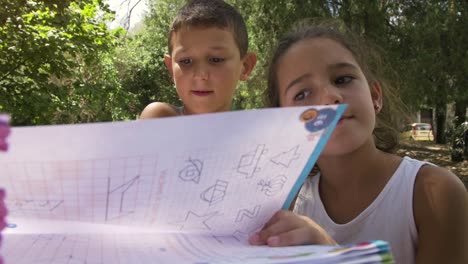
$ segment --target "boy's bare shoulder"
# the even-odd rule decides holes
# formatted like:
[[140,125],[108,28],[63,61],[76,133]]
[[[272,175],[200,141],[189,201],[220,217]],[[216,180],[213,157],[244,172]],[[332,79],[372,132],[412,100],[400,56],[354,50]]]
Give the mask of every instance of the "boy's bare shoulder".
[[160,118],[161,117],[170,117],[179,115],[179,113],[176,107],[170,104],[161,102],[153,102],[146,106],[142,112],[139,118],[140,119]]

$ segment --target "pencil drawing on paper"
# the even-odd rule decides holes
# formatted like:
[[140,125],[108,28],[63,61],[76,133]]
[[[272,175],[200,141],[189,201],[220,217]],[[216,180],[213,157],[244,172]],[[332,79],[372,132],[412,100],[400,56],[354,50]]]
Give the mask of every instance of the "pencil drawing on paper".
[[263,180],[263,179],[258,182],[258,186],[259,186],[261,192],[268,196],[274,196],[280,192],[283,188],[288,178],[284,175],[279,175],[271,179]]
[[28,199],[24,199],[22,200],[8,200],[9,208],[8,206],[9,212],[9,214],[14,215],[18,212],[33,211],[37,212],[38,211],[46,211],[51,212],[57,209],[62,203],[63,205],[64,200],[38,200]]
[[107,196],[106,203],[105,220],[106,222],[112,220],[128,215],[133,213],[133,207],[128,204],[130,202],[126,198],[130,196],[134,198],[137,193],[137,184],[140,178],[140,175],[138,175],[120,185],[116,187],[111,187],[113,178],[108,177]]
[[188,163],[179,173],[179,178],[184,181],[193,181],[193,182],[198,184],[200,180],[202,171],[203,169],[203,161],[202,161],[198,159],[193,159],[189,158],[186,162]]
[[261,145],[257,145],[257,147],[255,150],[248,153],[242,155],[239,162],[237,169],[238,172],[246,176],[246,178],[251,178],[257,173],[260,171],[259,164],[261,158],[266,152],[267,151],[264,144],[259,144]]
[[248,239],[253,233],[258,232],[263,228],[263,222],[262,224],[251,227],[247,227],[245,230],[241,230],[237,229],[233,232],[232,237],[234,237],[237,241],[242,242],[244,242],[248,240]]
[[252,210],[244,209],[239,210],[239,211],[237,214],[235,222],[241,222],[246,218],[252,219],[258,215],[260,211],[261,206],[260,205],[256,205]]
[[238,230],[236,230],[233,234],[232,236],[238,241],[240,242],[244,241],[248,241],[247,240],[249,236],[250,235],[246,232]]
[[183,221],[175,222],[171,223],[180,227],[180,230],[211,230],[211,228],[208,224],[208,221],[212,219],[214,217],[221,215],[221,214],[216,211],[208,214],[200,215],[192,211],[188,211]]
[[298,152],[299,146],[300,145],[297,145],[289,150],[281,153],[271,158],[271,162],[276,163],[274,164],[280,165],[286,168],[289,168],[292,162],[295,160],[299,159],[300,155]]
[[228,185],[228,182],[223,180],[217,180],[215,184],[211,186],[203,192],[200,194],[200,198],[204,201],[209,203],[210,207],[211,206],[220,202],[223,200],[226,194],[227,189]]

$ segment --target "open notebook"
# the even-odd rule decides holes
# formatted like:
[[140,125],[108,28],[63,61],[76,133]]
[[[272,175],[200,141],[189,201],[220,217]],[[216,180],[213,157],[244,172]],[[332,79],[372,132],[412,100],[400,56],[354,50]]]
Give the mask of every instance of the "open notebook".
[[259,230],[276,211],[288,207],[322,150],[346,106],[345,105],[280,108],[230,112],[149,120],[71,125],[27,127],[14,127],[9,140],[10,146],[9,152],[0,154],[0,187],[7,189],[8,224],[1,251],[6,263],[252,263],[278,263],[306,261],[310,263],[330,263],[350,260],[354,263],[389,261],[388,245],[382,241],[343,247],[310,246],[275,248],[249,246],[246,241],[249,235]]

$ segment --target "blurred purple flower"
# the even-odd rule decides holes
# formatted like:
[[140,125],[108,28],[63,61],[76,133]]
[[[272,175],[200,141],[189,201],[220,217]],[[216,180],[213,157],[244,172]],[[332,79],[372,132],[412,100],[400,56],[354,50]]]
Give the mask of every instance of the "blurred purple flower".
[[[5,195],[5,191],[4,189],[0,189],[0,248],[1,246],[2,238],[1,231],[7,226],[6,219],[7,212],[8,212],[4,201]],[[0,264],[3,264],[3,260],[1,256],[0,257]]]
[[[7,151],[8,149],[8,145],[6,139],[10,133],[9,118],[9,116],[7,115],[0,114],[0,151]],[[2,233],[1,235],[2,230],[6,227],[7,223],[6,222],[7,209],[4,201],[5,195],[5,190],[0,188],[0,246],[1,248],[2,238]],[[3,259],[0,255],[0,264],[4,263]]]
[[8,145],[6,139],[10,133],[9,118],[2,115],[0,115],[0,151],[7,151],[8,149]]

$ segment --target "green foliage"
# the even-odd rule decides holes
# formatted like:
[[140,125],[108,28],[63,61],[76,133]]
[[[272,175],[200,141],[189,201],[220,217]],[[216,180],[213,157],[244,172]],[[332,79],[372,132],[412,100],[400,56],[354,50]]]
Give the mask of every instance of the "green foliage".
[[[245,1],[241,0],[225,0],[238,9],[244,17],[249,31],[249,49],[257,54],[258,62],[249,81],[239,85],[234,100],[234,109],[263,108],[262,93],[266,85],[265,72],[271,52],[278,38],[296,22],[301,19],[318,17],[325,18],[334,17],[342,20],[352,29],[379,46],[386,59],[383,66],[391,82],[397,85],[401,90],[402,98],[412,109],[417,110],[421,104],[428,106],[440,106],[455,98],[468,96],[465,88],[467,79],[462,77],[467,66],[466,46],[467,40],[466,1],[454,0],[446,2],[434,1],[357,1],[335,0],[320,1],[312,0],[280,0],[276,1],[260,0]],[[162,56],[166,52],[168,27],[176,11],[186,1],[161,1],[151,0],[149,15],[145,22],[146,30],[140,38],[147,40],[140,49],[148,50],[144,56],[151,56],[153,66],[142,57],[140,63],[138,74],[152,67],[158,76],[143,80],[145,75],[137,78],[144,83],[150,83],[149,79],[153,80],[154,85],[139,85],[140,102],[143,107],[147,102],[167,98],[168,102],[177,103],[172,85],[167,78],[167,72],[162,63]],[[451,37],[444,41],[444,34]],[[133,85],[139,81],[133,80]],[[131,91],[136,92],[132,87]]]
[[468,2],[460,0],[440,1],[418,1],[405,1],[397,7],[400,12],[397,22],[399,37],[395,47],[395,54],[398,59],[398,64],[405,68],[399,71],[405,83],[402,98],[406,99],[407,103],[416,107],[422,104],[436,108],[437,143],[445,143],[446,139],[445,134],[446,118],[445,111],[447,103],[454,101],[464,102],[464,106],[459,105],[460,108],[467,108],[468,96],[466,73],[467,64],[468,22],[467,18]]
[[[162,101],[178,105],[180,103],[163,61],[163,57],[167,52],[167,33],[173,17],[185,0],[148,0],[149,11],[145,21],[145,27],[138,35],[128,35],[121,29],[110,31],[105,24],[113,18],[113,14],[102,0],[82,0],[12,1],[0,0],[0,111],[12,113],[14,125],[104,121],[134,118],[149,102]],[[437,107],[438,125],[437,137],[444,135],[445,104],[455,101],[457,105],[457,115],[464,115],[468,100],[468,79],[465,74],[468,67],[468,1],[460,0],[438,1],[434,0],[424,1],[415,0],[401,1],[297,0],[225,0],[237,8],[245,18],[249,33],[249,49],[257,54],[258,62],[249,80],[239,85],[234,100],[233,109],[263,108],[262,94],[266,84],[265,71],[277,39],[297,21],[304,18],[338,18],[367,39],[381,47],[386,59],[384,69],[392,82],[399,86],[402,98],[412,109],[417,110],[420,106]]]
[[452,161],[463,161],[465,158],[468,159],[468,122],[459,123],[456,116],[447,127],[447,137],[449,138],[449,142]]
[[330,16],[328,10],[322,8],[322,4],[318,1],[284,0],[273,1],[259,0],[246,1],[238,0],[226,1],[237,8],[243,16],[246,22],[249,35],[249,49],[257,54],[257,65],[248,81],[240,85],[237,90],[233,107],[236,109],[245,109],[260,108],[264,106],[263,101],[263,92],[266,86],[266,69],[269,62],[270,55],[276,44],[275,40],[283,34],[297,21],[304,18],[318,16]]
[[104,22],[113,16],[107,5],[100,0],[72,1],[2,1],[0,8],[0,111],[12,113],[13,124],[18,125],[83,122],[128,117],[123,109],[119,114],[112,113],[111,104],[122,100],[115,100],[114,96],[122,96],[119,83],[113,72],[109,54],[115,46],[120,31],[110,32]]
[[185,1],[173,1],[159,0],[148,3],[150,11],[148,15],[145,19],[145,30],[136,35],[127,37],[124,44],[117,49],[115,62],[122,88],[127,92],[135,95],[137,99],[136,108],[136,114],[142,111],[145,106],[152,102],[157,101],[165,102],[180,106],[180,102],[167,70],[164,64],[164,55],[168,53],[167,48],[167,33],[171,22],[177,10]]
[[152,36],[147,32],[139,35],[131,36],[126,39],[126,45],[117,48],[115,64],[118,71],[119,79],[124,90],[127,92],[136,96],[137,100],[135,107],[136,113],[141,112],[144,107],[150,103],[156,101],[166,102],[174,104],[179,104],[177,94],[163,62],[163,58],[165,53],[161,45],[156,46],[152,45]]

